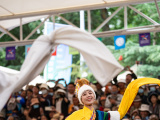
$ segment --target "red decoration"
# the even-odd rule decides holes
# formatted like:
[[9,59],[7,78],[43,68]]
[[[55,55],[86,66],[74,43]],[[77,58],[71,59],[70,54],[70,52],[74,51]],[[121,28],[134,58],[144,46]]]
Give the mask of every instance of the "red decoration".
[[57,48],[56,46],[54,53],[53,51],[52,56],[56,56],[57,52]]
[[122,61],[123,59],[122,55],[119,56],[119,61]]

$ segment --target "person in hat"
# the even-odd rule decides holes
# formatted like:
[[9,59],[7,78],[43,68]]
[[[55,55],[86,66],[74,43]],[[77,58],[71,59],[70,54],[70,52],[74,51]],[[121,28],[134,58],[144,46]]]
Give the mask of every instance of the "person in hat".
[[126,89],[125,85],[126,87],[126,80],[121,78],[122,79],[118,79],[118,81],[119,93],[123,95]]
[[149,109],[149,105],[145,104],[142,104],[140,108],[139,109],[141,118],[143,119],[141,120],[148,120],[151,112]]
[[130,70],[131,74],[127,74],[126,77],[126,86],[130,85],[129,84],[132,80],[133,79],[137,79],[137,77],[133,71],[131,70],[129,66],[125,67],[128,69],[129,72]]
[[135,111],[134,109],[130,115],[131,119],[134,120],[135,116],[138,115],[139,115],[139,113],[138,109],[135,109]]
[[96,95],[93,89],[89,85],[89,81],[87,79],[83,78],[77,81],[78,82],[76,86],[76,93],[80,102],[80,104],[83,104],[84,105],[83,109],[76,111],[66,118],[66,120],[118,120],[120,119],[120,115],[118,111],[113,111],[105,112],[97,110],[95,111],[93,107],[93,104],[96,98]]
[[[47,106],[48,107],[52,106],[52,96],[48,94],[48,92],[49,88],[47,84],[44,83],[40,85],[40,89],[41,95],[39,99],[40,99],[40,102],[45,114],[48,115]],[[46,116],[48,117],[50,116]]]
[[[30,107],[28,111],[28,115],[27,117],[27,114],[25,113],[26,118],[28,118],[28,116],[32,119],[32,118],[36,118],[40,119],[40,116],[44,114],[44,112],[40,102],[38,98],[32,98],[31,101]],[[28,110],[24,111],[26,112]]]
[[158,116],[160,119],[160,105],[158,103],[158,94],[156,92],[152,92],[148,97],[148,102],[150,103],[149,108],[151,110],[152,114],[154,114]]
[[139,95],[137,95],[134,100],[133,103],[133,104],[130,109],[129,112],[131,116],[131,113],[135,110],[140,108],[141,104],[141,99]]
[[66,91],[62,89],[58,89],[55,93],[55,98],[53,99],[53,103],[56,108],[56,111],[63,114],[65,117],[68,116],[68,110],[70,102],[66,96]]

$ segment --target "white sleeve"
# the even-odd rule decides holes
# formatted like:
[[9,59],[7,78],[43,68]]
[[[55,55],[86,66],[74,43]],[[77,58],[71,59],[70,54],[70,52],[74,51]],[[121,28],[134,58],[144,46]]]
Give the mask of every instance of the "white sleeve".
[[110,114],[110,120],[120,120],[120,115],[118,111],[108,111]]

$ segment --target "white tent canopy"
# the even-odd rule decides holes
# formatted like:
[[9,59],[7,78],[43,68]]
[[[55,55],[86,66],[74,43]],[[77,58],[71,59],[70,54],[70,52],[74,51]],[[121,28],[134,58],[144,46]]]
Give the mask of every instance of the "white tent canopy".
[[136,4],[149,2],[153,2],[155,0],[26,0],[14,0],[14,2],[11,0],[0,0],[0,20],[5,19],[21,18],[24,17],[40,15],[57,14],[70,12],[82,10],[106,8],[107,7],[121,6],[128,5]]

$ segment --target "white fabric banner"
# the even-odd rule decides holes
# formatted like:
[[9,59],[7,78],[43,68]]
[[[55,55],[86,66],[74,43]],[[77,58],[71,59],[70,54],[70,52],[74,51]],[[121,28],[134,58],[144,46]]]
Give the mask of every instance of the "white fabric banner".
[[89,33],[73,27],[63,27],[56,30],[49,35],[43,35],[38,38],[33,44],[22,66],[19,74],[12,76],[0,71],[0,110],[3,108],[8,99],[12,92],[20,89],[25,85],[35,78],[35,77],[41,73],[49,59],[52,53],[52,48],[59,44],[65,44],[74,48],[78,50],[83,56],[88,66],[99,83],[104,86],[124,68],[116,61],[116,60],[112,54],[106,47],[103,43],[102,43],[95,37]]

